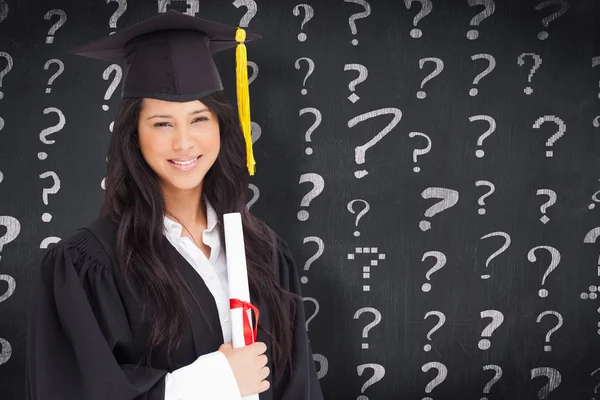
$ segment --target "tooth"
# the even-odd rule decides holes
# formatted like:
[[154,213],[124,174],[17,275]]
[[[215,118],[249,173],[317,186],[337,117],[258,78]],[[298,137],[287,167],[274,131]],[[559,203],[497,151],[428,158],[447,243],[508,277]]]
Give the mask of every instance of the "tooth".
[[194,160],[184,161],[186,162],[181,162],[173,160],[172,160],[175,164],[180,165],[190,165],[196,161],[195,158]]

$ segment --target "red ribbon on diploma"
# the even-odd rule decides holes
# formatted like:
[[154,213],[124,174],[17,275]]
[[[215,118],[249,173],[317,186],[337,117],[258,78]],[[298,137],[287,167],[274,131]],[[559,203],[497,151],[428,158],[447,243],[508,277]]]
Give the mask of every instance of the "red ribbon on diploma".
[[[246,346],[256,342],[259,315],[259,311],[257,307],[248,302],[243,301],[238,299],[230,299],[230,309],[243,308],[243,318],[244,338]],[[253,332],[250,326],[250,322],[247,311],[247,310],[251,309],[254,311],[256,318],[256,325]]]

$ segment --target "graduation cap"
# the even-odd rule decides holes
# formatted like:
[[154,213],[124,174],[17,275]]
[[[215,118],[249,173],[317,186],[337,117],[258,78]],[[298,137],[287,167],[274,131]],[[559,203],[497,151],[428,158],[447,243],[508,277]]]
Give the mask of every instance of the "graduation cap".
[[212,93],[224,89],[212,55],[226,49],[236,46],[236,87],[239,119],[246,143],[247,155],[247,167],[250,175],[254,175],[255,161],[253,157],[250,127],[250,112],[246,49],[244,42],[262,38],[262,36],[248,32],[241,28],[237,28],[185,14],[175,10],[165,12],[126,28],[120,29],[116,33],[70,50],[69,53],[98,59],[121,65],[125,68],[121,97],[146,97],[170,101],[184,102],[199,99]]

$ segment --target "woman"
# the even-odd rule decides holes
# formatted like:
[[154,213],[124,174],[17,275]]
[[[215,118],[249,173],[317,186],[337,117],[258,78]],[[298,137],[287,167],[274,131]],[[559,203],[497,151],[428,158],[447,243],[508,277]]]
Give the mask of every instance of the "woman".
[[[241,131],[247,121],[238,121],[225,96],[211,54],[236,44],[231,40],[213,45],[217,38],[232,37],[233,28],[170,11],[76,50],[78,54],[123,63],[126,67],[122,96],[109,146],[106,197],[99,218],[49,249],[42,261],[29,316],[27,359],[27,399],[129,400],[234,399],[260,392],[260,399],[323,399],[308,339],[297,270],[286,242],[245,208],[251,153]],[[223,230],[223,213],[240,212],[242,217],[251,302],[258,307],[258,334],[254,344],[234,349],[230,345],[229,304]]]

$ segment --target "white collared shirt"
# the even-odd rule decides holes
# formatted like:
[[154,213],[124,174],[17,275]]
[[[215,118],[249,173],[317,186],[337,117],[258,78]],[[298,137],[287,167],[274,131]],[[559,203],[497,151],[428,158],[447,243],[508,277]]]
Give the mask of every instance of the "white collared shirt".
[[[225,252],[221,247],[219,232],[221,225],[216,212],[207,199],[203,197],[207,212],[207,227],[202,234],[202,241],[211,248],[209,260],[190,238],[181,236],[183,228],[181,224],[170,219],[165,216],[163,234],[179,252],[194,268],[204,281],[214,298],[217,307],[222,329],[224,343],[231,341],[231,324],[229,318],[229,291]],[[192,363],[167,374],[165,378],[165,400],[189,400],[206,399],[237,400],[241,399],[238,385],[230,365],[223,353],[216,351],[202,356]]]

